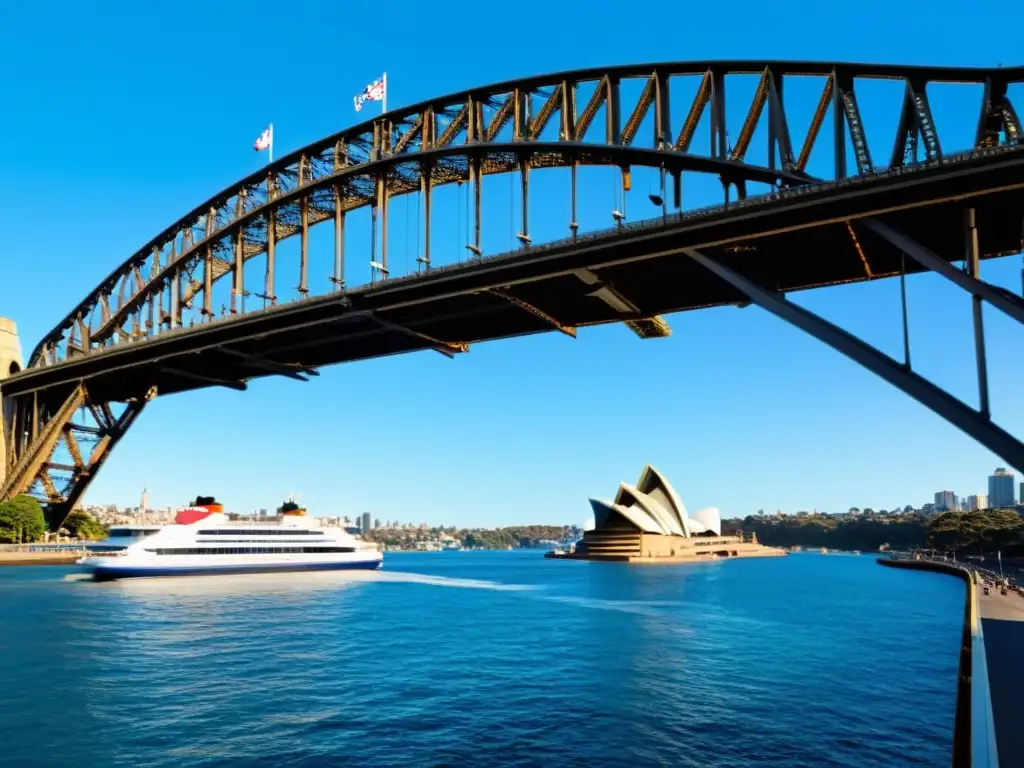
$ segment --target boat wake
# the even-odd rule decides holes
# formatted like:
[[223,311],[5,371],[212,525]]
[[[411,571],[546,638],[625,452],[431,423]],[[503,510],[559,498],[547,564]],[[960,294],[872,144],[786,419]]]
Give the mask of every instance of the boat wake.
[[483,580],[456,578],[405,572],[380,571],[345,571],[236,574],[139,578],[94,583],[88,574],[71,574],[64,577],[65,582],[92,582],[91,586],[100,589],[117,590],[134,595],[195,596],[222,596],[246,594],[272,594],[347,589],[368,583],[418,584],[440,587],[502,591],[524,591],[536,589],[535,586],[507,584]]
[[528,585],[506,584],[484,580],[445,577],[431,575],[381,570],[369,573],[369,580],[377,581],[414,583],[445,587],[502,591],[526,591],[538,589],[537,585]]

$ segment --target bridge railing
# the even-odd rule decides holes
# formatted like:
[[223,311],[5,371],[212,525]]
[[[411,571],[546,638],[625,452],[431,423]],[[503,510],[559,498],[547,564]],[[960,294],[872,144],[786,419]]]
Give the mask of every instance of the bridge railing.
[[961,564],[926,558],[888,557],[879,559],[880,564],[889,566],[941,572],[961,578],[965,582],[966,594],[958,674],[957,696],[954,725],[952,768],[999,768],[998,757],[984,638],[977,593],[980,577],[978,572]]
[[971,768],[998,768],[999,764],[995,731],[983,630],[977,596],[978,572],[968,571],[968,590],[967,623],[970,633],[971,678],[970,683],[970,735]]

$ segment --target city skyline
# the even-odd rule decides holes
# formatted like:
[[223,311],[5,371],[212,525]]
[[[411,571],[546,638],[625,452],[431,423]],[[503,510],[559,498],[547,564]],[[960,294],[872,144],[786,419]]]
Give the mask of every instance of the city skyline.
[[[766,511],[763,507],[721,516],[721,519],[742,519],[749,516],[818,516],[899,515],[911,512],[915,514],[936,514],[943,511],[958,511],[966,507],[969,499],[987,500],[987,496],[982,493],[961,498],[952,491],[943,491],[935,494],[935,502],[874,507],[854,505],[837,510],[797,509],[788,511],[780,509]],[[583,523],[535,519],[529,522],[480,524],[472,522],[457,525],[437,520],[415,522],[409,518],[383,518],[370,511],[342,510],[334,509],[327,511],[308,510],[303,506],[309,516],[344,521],[360,528],[369,520],[371,529],[384,528],[391,526],[406,527],[480,528],[487,529],[528,525],[574,525],[586,528],[593,523],[593,514],[585,515]],[[171,518],[182,509],[190,507],[191,503],[147,506],[135,505],[120,506],[114,503],[88,502],[79,508],[100,518],[112,516],[140,520],[152,515]],[[279,513],[278,507],[235,508],[225,505],[225,512],[247,518],[273,517]],[[937,499],[947,493],[957,506],[953,509],[944,509]],[[988,506],[983,503],[970,509],[983,509]]]
[[[439,516],[456,523],[517,524],[536,519],[585,520],[588,498],[650,462],[673,478],[692,509],[717,504],[726,518],[764,509],[848,509],[850,498],[884,509],[897,500],[918,506],[940,487],[967,488],[1002,462],[934,414],[840,355],[757,309],[732,307],[668,316],[672,337],[641,342],[625,327],[583,328],[575,341],[558,333],[478,345],[454,361],[429,352],[328,368],[311,384],[272,380],[254,382],[246,393],[209,390],[161,399],[149,406],[99,474],[87,497],[131,506],[144,482],[162,504],[208,492],[243,510],[272,506],[297,486],[311,509],[370,508],[381,518]],[[221,64],[222,47],[265,32],[284,10],[226,19],[227,10],[186,5],[154,10],[153,24],[174,24],[179,14],[199,13],[233,32],[196,50],[167,67],[152,63],[147,41],[118,35],[119,26],[94,9],[69,7],[64,27],[30,40],[12,30],[49,27],[44,9],[17,6],[0,37],[10,102],[24,105],[19,117],[0,126],[0,170],[9,181],[0,197],[10,221],[31,220],[46,189],[63,188],[78,201],[63,211],[59,226],[9,229],[6,246],[18,278],[0,283],[0,314],[16,320],[26,351],[120,260],[203,199],[266,162],[251,146],[253,136],[273,121],[278,155],[360,120],[346,99],[325,100],[310,109],[291,101],[203,99],[203,120],[139,121],[165,107],[165,95],[204,79]],[[758,40],[753,29],[724,39],[695,37],[682,52],[674,39],[624,37],[598,14],[572,23],[596,42],[580,52],[548,47],[524,62],[518,42],[494,40],[492,55],[472,66],[425,71],[419,53],[393,49],[384,61],[377,42],[354,37],[344,65],[333,51],[310,50],[301,39],[280,41],[279,56],[298,56],[355,91],[386,68],[391,108],[524,74],[622,62],[688,59],[779,58],[775,43]],[[914,367],[969,403],[978,401],[972,367],[948,363],[973,358],[969,299],[934,274],[907,279]],[[900,358],[899,282],[887,281],[794,294],[792,298]],[[1024,432],[1024,406],[1016,391],[1020,328],[986,306],[985,317],[993,413],[1011,432]],[[962,21],[969,31],[954,52],[927,43],[943,22],[920,18],[901,56],[937,64],[995,65],[996,42],[1012,43],[1010,32],[979,17]],[[802,42],[801,59],[891,61],[888,44],[851,36]],[[555,181],[540,171],[532,176],[531,234],[537,243],[565,235],[565,212],[543,204]],[[932,101],[950,150],[971,145],[976,125],[939,87]],[[609,173],[581,192],[581,231],[609,226]],[[502,224],[484,235],[490,253],[506,248],[508,182],[499,180],[484,192],[488,215]],[[903,96],[878,84],[857,91],[865,124],[876,125]],[[1019,294],[1021,260],[1011,257],[982,263],[983,278]],[[455,223],[438,221],[436,258],[455,260]],[[687,189],[688,206],[719,202],[721,189],[697,179]],[[260,88],[283,93],[295,88],[293,73],[273,68],[262,74]],[[352,234],[348,260],[367,272],[369,231]],[[638,173],[629,220],[653,215]],[[319,234],[312,236],[313,272],[321,279],[329,272]],[[715,24],[717,9],[687,9],[687,23]],[[319,9],[324,25],[349,23],[342,9]],[[396,34],[415,34],[421,19],[395,18]],[[829,163],[812,156],[808,172],[827,177]],[[413,236],[395,222],[395,248]],[[452,20],[467,35],[476,21]],[[395,203],[395,221],[400,223],[405,203]],[[53,152],[73,140],[76,152]],[[757,138],[749,156],[766,151]],[[871,148],[881,158],[891,147]]]
[[1024,481],[1020,485],[1020,497],[1016,493],[1015,473],[1004,467],[997,467],[988,477],[988,492],[983,494],[970,494],[966,496],[960,496],[952,490],[942,490],[934,494],[934,508],[941,511],[957,511],[963,509],[970,511],[991,508],[1008,508],[1024,504]]

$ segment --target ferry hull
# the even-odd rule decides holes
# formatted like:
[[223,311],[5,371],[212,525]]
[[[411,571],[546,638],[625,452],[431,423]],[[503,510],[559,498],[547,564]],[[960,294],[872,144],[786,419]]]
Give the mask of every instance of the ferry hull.
[[170,565],[119,564],[106,562],[91,562],[87,559],[80,564],[90,573],[95,581],[109,581],[122,579],[189,576],[233,575],[247,574],[350,570],[379,570],[383,563],[383,559],[353,560],[330,562],[284,562],[270,563]]

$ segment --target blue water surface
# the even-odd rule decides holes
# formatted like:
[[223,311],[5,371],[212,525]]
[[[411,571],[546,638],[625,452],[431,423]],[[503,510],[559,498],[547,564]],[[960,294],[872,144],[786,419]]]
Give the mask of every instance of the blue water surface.
[[0,766],[360,766],[842,766],[847,768],[949,765],[964,585],[952,577],[882,568],[871,557],[811,555],[681,566],[632,566],[543,560],[539,551],[387,554],[382,573],[308,574],[142,580],[101,584],[78,580],[72,567],[0,567]]

